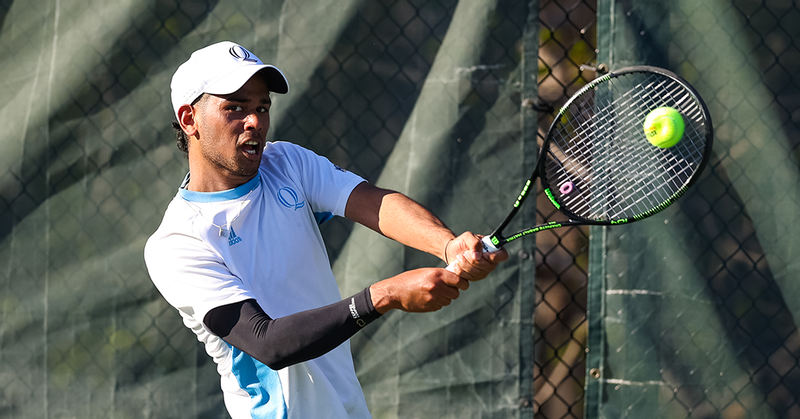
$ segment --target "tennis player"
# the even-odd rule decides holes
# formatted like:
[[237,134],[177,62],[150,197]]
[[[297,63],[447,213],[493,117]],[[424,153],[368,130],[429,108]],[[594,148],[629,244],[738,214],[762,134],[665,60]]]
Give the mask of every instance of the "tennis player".
[[[165,299],[175,307],[218,366],[226,406],[232,418],[369,418],[370,414],[354,369],[348,338],[388,311],[432,312],[450,304],[473,281],[483,279],[508,256],[505,251],[482,254],[478,236],[468,232],[456,237],[436,216],[402,194],[377,187],[304,148],[287,142],[264,142],[270,123],[270,93],[286,94],[290,88],[283,73],[234,42],[221,42],[196,51],[176,70],[171,83],[171,97],[178,128],[178,146],[188,154],[189,171],[165,213],[162,223],[145,245],[145,260],[152,280]],[[458,261],[454,274],[441,268],[416,269],[378,282],[342,300],[317,223],[334,216],[345,216],[403,244],[431,253],[447,262]]]

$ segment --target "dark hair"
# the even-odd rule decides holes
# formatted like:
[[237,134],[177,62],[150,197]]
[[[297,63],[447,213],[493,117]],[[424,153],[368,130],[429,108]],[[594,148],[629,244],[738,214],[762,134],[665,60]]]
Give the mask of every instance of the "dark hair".
[[[182,129],[180,125],[177,121],[173,121],[172,126],[175,132],[176,138],[176,144],[177,148],[183,152],[188,156],[188,149],[189,139],[185,132]],[[191,105],[195,106],[205,99],[208,95],[204,93],[202,95],[193,101]]]
[[175,131],[177,148],[183,152],[188,156],[188,138],[186,134],[182,129],[179,123],[173,120],[172,126]]

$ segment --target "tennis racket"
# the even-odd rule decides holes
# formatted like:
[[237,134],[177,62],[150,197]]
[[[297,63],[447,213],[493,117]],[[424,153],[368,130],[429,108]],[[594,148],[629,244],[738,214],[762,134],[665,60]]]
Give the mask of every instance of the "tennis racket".
[[[696,90],[686,81],[669,71],[651,66],[636,66],[621,69],[593,80],[573,95],[559,111],[549,129],[540,151],[536,167],[514,203],[508,215],[492,233],[482,239],[486,251],[495,251],[512,241],[543,230],[576,225],[617,225],[638,221],[659,213],[678,200],[698,178],[708,161],[712,147],[713,130],[709,112]],[[535,196],[537,176],[549,201],[567,217],[566,221],[551,221],[509,234],[503,232],[532,191]],[[685,129],[679,143],[667,148],[660,148],[648,142],[643,123],[650,112],[658,107],[670,107],[680,112],[684,120]]]

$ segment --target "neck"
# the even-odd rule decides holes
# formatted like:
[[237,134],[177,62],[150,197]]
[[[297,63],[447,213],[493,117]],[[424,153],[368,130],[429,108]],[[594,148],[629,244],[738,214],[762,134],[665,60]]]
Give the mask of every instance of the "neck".
[[190,153],[189,158],[189,171],[191,175],[188,183],[184,189],[196,192],[216,192],[230,190],[246,183],[254,178],[257,174],[246,176],[238,175],[226,172],[222,169],[215,166],[211,166],[201,158],[194,156]]
[[190,167],[190,174],[191,174],[189,182],[186,186],[185,189],[195,192],[219,192],[233,189],[246,183],[255,177],[254,175],[246,179],[235,181],[228,179],[209,179],[200,175],[198,176]]

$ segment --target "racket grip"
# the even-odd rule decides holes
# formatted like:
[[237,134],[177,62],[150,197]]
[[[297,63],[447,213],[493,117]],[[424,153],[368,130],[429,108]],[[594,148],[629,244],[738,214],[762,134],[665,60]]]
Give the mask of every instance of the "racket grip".
[[500,250],[500,248],[495,246],[492,242],[490,236],[486,236],[481,239],[481,243],[483,244],[484,250],[486,252],[495,252]]
[[[501,250],[493,244],[489,236],[485,236],[480,240],[483,246],[484,252],[493,252]],[[457,260],[453,260],[446,268],[446,270],[455,273],[455,267],[457,263]]]

